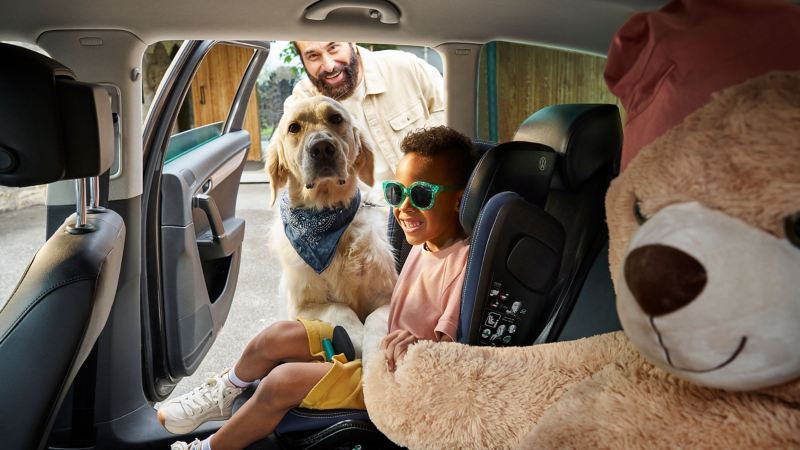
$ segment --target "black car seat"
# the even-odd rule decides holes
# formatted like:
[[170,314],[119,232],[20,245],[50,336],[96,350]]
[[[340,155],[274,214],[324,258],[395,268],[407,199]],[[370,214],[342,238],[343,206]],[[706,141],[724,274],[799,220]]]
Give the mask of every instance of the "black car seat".
[[[468,232],[474,229],[463,294],[459,342],[486,345],[526,345],[557,340],[572,312],[590,269],[600,271],[608,265],[598,258],[607,244],[604,199],[610,181],[617,174],[622,135],[618,108],[612,105],[566,104],[547,107],[531,115],[519,128],[512,142],[500,144],[485,154],[471,177],[461,209],[461,223]],[[612,308],[603,307],[610,317],[591,317],[592,328],[583,334],[588,335],[621,328]],[[603,292],[610,290],[610,277],[599,277]],[[589,315],[598,305],[594,305],[584,310]],[[592,293],[585,293],[587,302],[591,302]]]
[[47,57],[17,46],[0,43],[0,61],[4,62],[0,75],[0,185],[21,187],[48,183],[64,179],[80,179],[77,210],[37,252],[12,294],[0,311],[0,415],[0,433],[3,449],[39,449],[44,448],[57,411],[79,368],[90,352],[107,319],[116,291],[123,250],[125,227],[121,217],[113,211],[97,208],[90,212],[86,206],[86,177],[95,177],[108,170],[113,159],[113,126],[109,95],[105,89],[97,85],[78,82],[70,70]]

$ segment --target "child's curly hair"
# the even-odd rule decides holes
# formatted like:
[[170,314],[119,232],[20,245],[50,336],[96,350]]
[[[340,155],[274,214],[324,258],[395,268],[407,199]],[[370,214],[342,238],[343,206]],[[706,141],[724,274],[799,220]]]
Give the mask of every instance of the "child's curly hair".
[[454,177],[454,182],[461,187],[465,187],[468,181],[476,161],[476,153],[469,138],[451,128],[444,126],[437,126],[417,130],[406,135],[401,143],[401,150],[405,153],[415,153],[428,157],[442,155],[448,158],[453,165],[452,173]]

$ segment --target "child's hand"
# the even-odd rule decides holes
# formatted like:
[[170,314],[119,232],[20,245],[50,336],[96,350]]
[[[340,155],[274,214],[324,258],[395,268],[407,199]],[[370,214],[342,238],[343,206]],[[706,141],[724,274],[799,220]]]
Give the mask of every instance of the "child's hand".
[[405,354],[408,346],[418,341],[417,338],[410,332],[406,330],[395,330],[387,335],[383,340],[380,347],[384,352],[389,370],[389,371],[394,372],[396,368],[396,364]]

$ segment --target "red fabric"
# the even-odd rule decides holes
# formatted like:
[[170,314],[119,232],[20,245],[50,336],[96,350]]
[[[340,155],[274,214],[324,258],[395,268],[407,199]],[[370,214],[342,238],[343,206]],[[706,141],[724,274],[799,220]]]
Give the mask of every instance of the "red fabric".
[[674,0],[658,11],[637,14],[631,17],[615,35],[609,49],[605,77],[609,90],[619,97],[627,113],[624,135],[622,169],[646,145],[680,122],[683,118],[709,101],[712,93],[773,70],[800,70],[800,8],[782,0]]

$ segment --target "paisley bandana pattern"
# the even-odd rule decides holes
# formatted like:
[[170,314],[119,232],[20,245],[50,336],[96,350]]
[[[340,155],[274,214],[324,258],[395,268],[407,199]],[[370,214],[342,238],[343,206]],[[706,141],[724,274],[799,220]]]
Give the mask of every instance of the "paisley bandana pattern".
[[347,207],[319,209],[307,208],[290,208],[288,194],[284,192],[280,204],[280,212],[286,236],[299,256],[312,268],[318,273],[322,273],[330,265],[340,238],[353,219],[360,205],[360,192],[357,191]]

